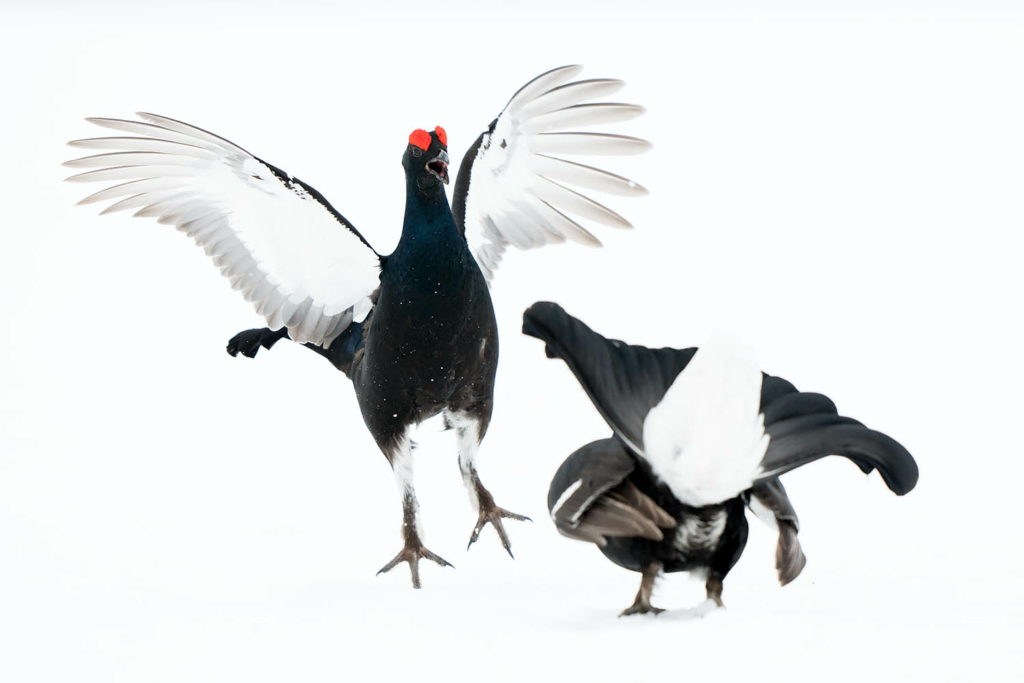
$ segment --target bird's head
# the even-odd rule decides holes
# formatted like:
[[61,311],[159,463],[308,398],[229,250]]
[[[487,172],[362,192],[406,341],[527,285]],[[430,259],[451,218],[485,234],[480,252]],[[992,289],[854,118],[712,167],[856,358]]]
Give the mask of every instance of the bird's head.
[[407,148],[403,158],[403,165],[408,176],[415,179],[418,189],[425,193],[433,193],[449,182],[448,168],[449,158],[447,151],[447,138],[445,130],[438,125],[431,133],[419,128],[410,134]]

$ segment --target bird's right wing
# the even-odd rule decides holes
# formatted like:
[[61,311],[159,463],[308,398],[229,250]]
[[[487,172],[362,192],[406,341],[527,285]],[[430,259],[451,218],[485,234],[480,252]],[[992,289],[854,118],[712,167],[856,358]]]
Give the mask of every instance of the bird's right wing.
[[648,193],[643,187],[629,179],[563,156],[586,158],[636,154],[650,149],[646,141],[629,136],[578,130],[599,124],[619,122],[639,116],[645,109],[633,104],[591,101],[618,91],[625,83],[612,79],[571,80],[582,70],[580,66],[565,66],[542,74],[521,87],[466,153],[459,168],[452,199],[453,214],[477,262],[489,283],[508,245],[525,250],[567,240],[598,247],[601,242],[584,226],[588,222],[619,228],[631,228],[629,221],[591,197],[595,193],[637,197]]
[[95,124],[130,136],[84,139],[68,143],[75,147],[105,152],[67,162],[65,166],[85,170],[68,181],[116,183],[83,199],[80,204],[119,199],[101,213],[127,210],[173,225],[193,239],[274,330],[286,326],[292,340],[327,346],[355,320],[361,320],[371,308],[370,296],[379,285],[380,258],[353,226],[315,189],[226,140],[201,129],[166,117],[139,113],[143,121],[88,119]]
[[567,458],[556,473],[549,488],[548,501],[549,511],[558,531],[567,537],[594,543],[601,547],[607,546],[607,539],[617,537],[637,537],[660,541],[665,536],[662,530],[676,526],[676,520],[627,479],[636,465],[635,460],[616,437],[593,442],[579,449]]
[[743,495],[745,502],[758,518],[777,530],[778,536],[776,551],[776,567],[781,585],[785,586],[799,576],[806,564],[806,559],[798,537],[799,523],[797,515],[780,480],[775,477],[758,483]]

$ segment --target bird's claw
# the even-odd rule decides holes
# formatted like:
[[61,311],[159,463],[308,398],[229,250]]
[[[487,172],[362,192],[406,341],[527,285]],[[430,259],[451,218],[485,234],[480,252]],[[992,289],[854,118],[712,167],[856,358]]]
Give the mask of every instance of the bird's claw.
[[636,614],[644,614],[651,613],[657,615],[665,611],[664,609],[654,607],[648,602],[643,602],[637,601],[631,606],[620,613],[620,617],[633,615]]
[[514,559],[511,549],[511,543],[501,521],[504,518],[520,521],[533,521],[529,517],[505,510],[493,504],[489,506],[481,506],[478,521],[472,533],[467,548],[467,552],[472,544],[478,540],[481,531],[489,521],[495,529],[503,546],[510,556]]
[[422,587],[419,576],[418,563],[419,559],[427,559],[435,562],[443,567],[455,567],[453,565],[426,548],[420,543],[408,544],[388,563],[378,571],[377,575],[388,572],[403,561],[409,564],[412,578],[413,588],[418,589]]

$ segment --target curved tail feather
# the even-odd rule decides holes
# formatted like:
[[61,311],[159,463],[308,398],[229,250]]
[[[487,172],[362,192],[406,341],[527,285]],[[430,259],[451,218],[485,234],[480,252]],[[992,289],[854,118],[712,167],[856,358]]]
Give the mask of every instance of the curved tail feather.
[[[547,357],[563,359],[577,378],[598,410],[619,437],[637,456],[644,456],[643,427],[647,414],[660,403],[679,374],[695,355],[696,349],[650,349],[604,338],[554,303],[539,301],[524,312],[523,333],[545,341]],[[840,455],[852,461],[866,474],[877,468],[887,486],[898,495],[904,495],[914,488],[919,476],[917,464],[907,450],[892,438],[866,427],[855,419],[839,415],[834,403],[825,395],[799,391],[787,380],[763,374],[760,405],[765,431],[770,438],[768,447],[756,473],[751,473],[753,486],[827,455]]]
[[836,415],[830,423],[819,415],[793,417],[765,428],[771,439],[761,466],[765,479],[777,476],[813,461],[831,455],[838,455],[848,458],[866,472],[877,469],[888,487],[898,495],[905,495],[917,485],[919,473],[915,460],[903,446],[887,435],[867,428],[854,420]]
[[559,305],[548,302],[537,302],[524,312],[523,333],[545,341],[547,357],[564,359],[602,416],[620,438],[637,454],[643,454],[642,437],[644,419],[651,408],[659,403],[674,380],[694,355],[695,349],[650,349],[607,339],[564,311]]

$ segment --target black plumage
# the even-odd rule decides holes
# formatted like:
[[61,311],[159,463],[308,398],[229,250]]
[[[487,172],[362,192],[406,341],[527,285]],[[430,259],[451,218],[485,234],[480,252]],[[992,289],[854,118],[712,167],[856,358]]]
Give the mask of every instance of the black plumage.
[[658,611],[649,604],[654,577],[661,572],[698,571],[707,573],[707,596],[721,606],[722,581],[740,557],[746,542],[747,528],[745,505],[779,529],[776,565],[783,586],[798,576],[806,561],[798,540],[799,520],[777,476],[826,455],[843,455],[867,473],[877,468],[888,487],[901,496],[915,487],[919,469],[910,454],[896,441],[838,413],[833,401],[821,394],[801,392],[785,379],[762,374],[759,406],[768,443],[759,468],[749,476],[749,486],[734,497],[696,506],[679,499],[670,483],[656,473],[644,444],[644,421],[695,356],[699,349],[650,349],[604,338],[553,303],[534,303],[524,314],[523,333],[545,341],[548,358],[563,358],[614,433],[613,437],[588,444],[569,456],[553,477],[547,504],[558,530],[567,537],[594,542],[614,563],[644,575],[635,603],[624,614]]
[[168,117],[139,113],[143,121],[90,118],[90,122],[135,136],[73,140],[71,146],[114,151],[66,162],[70,167],[92,169],[67,179],[74,182],[122,181],[85,198],[82,203],[119,199],[103,212],[131,209],[173,226],[191,236],[268,323],[268,327],[241,332],[228,341],[227,352],[251,357],[287,337],[321,354],[352,380],[365,424],[394,471],[403,502],[403,549],[381,571],[409,562],[414,587],[420,587],[418,560],[425,557],[447,567],[450,563],[422,546],[412,472],[411,428],[439,413],[457,434],[460,471],[478,515],[468,543],[473,544],[486,524],[492,524],[507,552],[513,553],[502,519],[528,519],[498,507],[477,473],[476,454],[490,423],[499,347],[488,283],[508,246],[526,249],[569,240],[595,245],[600,242],[571,215],[612,226],[630,227],[622,217],[576,189],[639,196],[647,191],[626,178],[557,157],[561,154],[633,154],[649,148],[645,141],[625,136],[559,129],[626,120],[641,114],[642,106],[589,101],[618,90],[625,84],[614,79],[571,80],[581,69],[572,65],[545,72],[522,87],[467,151],[456,180],[452,212],[444,188],[449,181],[446,131],[414,130],[403,155],[406,203],[401,239],[391,255],[379,255],[361,233],[313,187],[221,137]]
[[[436,131],[429,133],[429,145],[425,150],[410,142],[403,157],[406,179],[406,204],[402,235],[393,253],[380,257],[380,286],[372,295],[373,306],[364,322],[353,324],[327,347],[306,342],[306,346],[327,358],[352,380],[364,422],[397,475],[403,501],[403,549],[380,572],[387,572],[402,562],[409,562],[414,587],[421,587],[417,561],[426,558],[446,567],[452,564],[423,546],[418,519],[418,504],[411,476],[412,444],[409,437],[411,427],[443,412],[447,425],[458,431],[461,472],[478,506],[478,520],[469,540],[471,546],[487,522],[493,525],[510,556],[511,545],[501,519],[528,519],[498,507],[480,479],[473,460],[476,448],[487,432],[493,406],[493,389],[498,357],[497,326],[485,278],[469,250],[462,226],[457,225],[444,192],[448,159],[446,147]],[[266,328],[241,332],[228,342],[228,353],[253,356],[261,345],[269,349],[275,341],[288,336],[286,328],[276,332]],[[441,160],[443,174],[432,169],[432,160]],[[466,194],[468,187],[458,186],[455,195]]]

